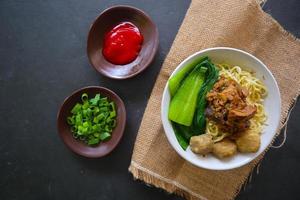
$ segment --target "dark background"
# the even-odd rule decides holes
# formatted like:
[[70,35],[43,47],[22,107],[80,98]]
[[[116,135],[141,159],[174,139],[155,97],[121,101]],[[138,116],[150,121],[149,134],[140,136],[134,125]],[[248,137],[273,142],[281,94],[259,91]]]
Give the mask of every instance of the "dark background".
[[[179,0],[141,0],[121,1],[97,0],[82,1],[78,0],[25,1],[9,0],[0,0],[0,196],[0,200],[21,199],[85,199],[89,200],[124,199],[182,199],[161,190],[146,186],[138,181],[134,181],[128,170],[136,134],[148,99],[157,75],[181,23],[189,5],[189,1]],[[86,53],[86,40],[87,32],[91,23],[101,11],[114,4],[126,4],[135,6],[147,12],[157,25],[160,33],[160,42],[159,51],[152,65],[146,71],[134,78],[122,81],[108,79],[98,74],[89,64]],[[71,153],[64,145],[58,136],[56,129],[56,113],[65,97],[75,90],[87,85],[100,85],[114,90],[125,102],[128,120],[124,136],[120,144],[109,156],[99,159],[87,159]],[[300,137],[300,108],[299,103],[292,113],[288,129],[288,137],[285,145],[280,149],[271,149],[266,155],[261,165],[259,175],[253,172],[252,182],[239,194],[238,199],[300,199],[299,189],[300,181],[299,143]],[[300,0],[270,0],[263,6],[265,10],[281,23],[284,27],[295,35],[300,37]]]

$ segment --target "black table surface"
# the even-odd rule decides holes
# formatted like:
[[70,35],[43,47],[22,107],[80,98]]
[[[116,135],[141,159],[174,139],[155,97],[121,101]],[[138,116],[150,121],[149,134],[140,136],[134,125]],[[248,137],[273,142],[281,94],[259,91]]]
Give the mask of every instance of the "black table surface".
[[[176,196],[134,180],[128,169],[136,136],[146,104],[157,75],[174,39],[180,25],[189,6],[189,1],[179,0],[133,0],[127,1],[91,0],[87,1],[73,0],[30,1],[2,0],[0,4],[0,184],[0,199],[81,199],[93,200],[118,199],[182,199]],[[90,24],[103,9],[115,4],[124,4],[136,6],[147,12],[153,19],[157,25],[160,33],[160,41],[159,50],[152,65],[141,74],[131,79],[121,81],[108,79],[98,74],[89,64],[86,53],[86,39]],[[66,148],[58,136],[56,128],[56,115],[60,105],[66,96],[76,89],[90,85],[100,85],[112,89],[124,100],[127,110],[128,119],[124,136],[120,144],[109,156],[98,159],[88,159],[75,155]],[[299,146],[300,136],[300,107],[298,103],[293,111],[289,124],[286,144],[281,149],[271,149],[266,155],[261,164],[259,175],[253,173],[252,180],[236,199],[300,199],[300,164],[299,160],[300,154]],[[294,35],[300,37],[300,0],[269,0],[264,6],[264,10],[269,13]]]

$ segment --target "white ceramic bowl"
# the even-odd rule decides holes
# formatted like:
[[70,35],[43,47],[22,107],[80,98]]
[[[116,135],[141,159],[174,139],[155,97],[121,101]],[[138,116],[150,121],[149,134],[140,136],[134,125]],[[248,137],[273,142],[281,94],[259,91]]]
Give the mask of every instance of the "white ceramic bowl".
[[214,170],[226,170],[236,168],[245,165],[254,159],[265,150],[272,140],[276,133],[280,121],[281,103],[279,88],[275,79],[270,71],[259,59],[244,51],[238,49],[223,47],[218,47],[214,48],[211,48],[200,51],[186,58],[174,71],[171,76],[171,77],[179,71],[184,66],[198,57],[209,56],[214,63],[223,63],[240,66],[243,69],[255,71],[255,76],[259,78],[264,83],[268,90],[268,95],[265,99],[264,104],[266,113],[268,118],[265,126],[261,134],[261,144],[258,152],[245,154],[246,153],[239,153],[231,158],[221,160],[211,155],[205,157],[196,154],[191,151],[189,146],[185,152],[179,144],[175,136],[175,134],[168,118],[168,114],[170,99],[170,94],[168,88],[168,84],[166,84],[163,95],[161,106],[161,111],[162,123],[169,142],[180,156],[189,162],[199,167]]

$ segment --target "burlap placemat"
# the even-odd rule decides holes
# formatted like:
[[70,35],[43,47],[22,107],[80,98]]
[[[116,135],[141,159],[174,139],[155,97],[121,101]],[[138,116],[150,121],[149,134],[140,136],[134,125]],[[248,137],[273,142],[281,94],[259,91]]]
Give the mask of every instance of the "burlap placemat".
[[263,155],[249,164],[237,169],[226,171],[212,171],[198,168],[183,160],[170,146],[165,136],[160,117],[160,106],[164,87],[171,73],[180,62],[190,55],[198,51],[209,47],[224,46],[242,49],[253,54],[263,61],[271,70],[279,84],[282,101],[281,127],[285,120],[290,107],[300,93],[300,42],[285,31],[278,23],[262,10],[256,0],[192,0],[191,4],[169,53],[163,65],[154,87],[143,118],[136,141],[129,171],[137,178],[157,187],[162,188],[169,192],[174,192],[189,199],[233,199],[237,194],[253,168],[259,162]]

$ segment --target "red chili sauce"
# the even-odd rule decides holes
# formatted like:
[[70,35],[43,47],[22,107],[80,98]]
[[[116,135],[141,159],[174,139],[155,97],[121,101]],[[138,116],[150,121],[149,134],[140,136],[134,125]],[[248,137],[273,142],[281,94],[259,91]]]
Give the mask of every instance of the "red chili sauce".
[[102,53],[106,60],[114,64],[123,65],[127,64],[135,60],[139,53],[143,42],[143,37],[138,28],[133,24],[129,22],[123,22],[114,27],[111,31],[107,32],[104,37],[104,43]]

